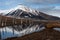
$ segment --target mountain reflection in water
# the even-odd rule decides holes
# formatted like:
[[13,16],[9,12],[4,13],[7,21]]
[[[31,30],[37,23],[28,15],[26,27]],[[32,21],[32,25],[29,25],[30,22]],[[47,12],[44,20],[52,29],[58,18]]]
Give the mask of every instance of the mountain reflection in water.
[[46,28],[45,27],[41,27],[43,28],[32,26],[34,27],[23,29],[25,30],[19,31],[14,30],[14,35],[13,33],[13,29],[8,27],[1,29],[0,28],[1,34],[1,39],[5,39],[11,37],[18,37],[23,36],[27,34],[34,33],[32,32],[37,32],[42,30]]

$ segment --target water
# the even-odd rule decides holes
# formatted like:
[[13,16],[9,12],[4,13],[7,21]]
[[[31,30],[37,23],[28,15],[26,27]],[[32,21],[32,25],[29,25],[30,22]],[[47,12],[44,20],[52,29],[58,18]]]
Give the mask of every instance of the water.
[[5,27],[7,28],[5,29],[6,28],[0,29],[1,33],[1,39],[4,39],[12,37],[20,37],[25,35],[28,34],[35,32],[36,32],[40,31],[44,29],[44,27],[40,28],[40,27],[37,26],[39,25],[35,25],[30,28],[29,27],[21,31],[18,31],[14,30],[14,35],[13,32],[12,28]]
[[60,28],[54,28],[54,30],[56,30],[60,32]]
[[5,39],[11,37],[17,36],[18,33],[19,32],[15,31],[14,35],[12,29],[10,29],[7,27],[5,31],[5,28],[1,29],[0,28],[1,32],[1,39]]
[[[32,26],[30,29],[29,27],[23,30],[19,31],[14,30],[14,35],[13,32],[12,28],[5,27],[7,28],[5,29],[6,28],[0,29],[1,33],[1,39],[4,39],[12,37],[20,37],[25,35],[28,34],[35,32],[41,31],[42,30],[46,28],[44,27],[41,28],[37,25]],[[60,28],[52,28],[55,30],[60,31]]]

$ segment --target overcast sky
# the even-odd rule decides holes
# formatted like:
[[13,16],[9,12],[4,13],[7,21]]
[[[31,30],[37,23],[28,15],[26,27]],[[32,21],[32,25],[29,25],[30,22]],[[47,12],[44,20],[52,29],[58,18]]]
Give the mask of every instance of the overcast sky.
[[11,9],[19,5],[20,4],[22,4],[28,7],[35,9],[37,9],[48,14],[51,14],[56,16],[60,16],[60,0],[0,0],[0,12],[7,12],[7,10]]

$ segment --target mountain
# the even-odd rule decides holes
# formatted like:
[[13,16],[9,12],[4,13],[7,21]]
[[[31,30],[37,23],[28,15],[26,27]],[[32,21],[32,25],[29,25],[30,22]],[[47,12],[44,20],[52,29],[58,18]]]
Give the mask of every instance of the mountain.
[[53,16],[49,15],[46,14],[37,10],[32,9],[22,5],[20,5],[14,9],[7,14],[5,15],[8,16],[12,16],[17,17],[30,18],[40,19],[47,20],[60,20],[60,18],[58,17]]
[[[17,17],[23,18],[21,17],[26,18],[32,18],[44,20],[60,20],[60,18],[54,16],[48,15],[44,13],[37,10],[32,9],[22,5],[20,5],[17,7],[12,9],[9,13],[4,16],[8,16]],[[38,31],[40,31],[41,26],[44,26],[42,25],[36,24],[38,25],[31,24],[27,26],[22,24],[23,25],[18,25],[20,26],[16,25],[14,27],[9,27],[9,30],[12,28],[13,30],[14,31],[15,30],[19,32],[19,35],[16,37],[20,36],[24,36],[23,35],[32,33]],[[37,29],[37,27],[38,27],[38,28]],[[14,32],[14,33],[15,33],[16,32]],[[9,31],[8,31],[8,32],[9,32]]]

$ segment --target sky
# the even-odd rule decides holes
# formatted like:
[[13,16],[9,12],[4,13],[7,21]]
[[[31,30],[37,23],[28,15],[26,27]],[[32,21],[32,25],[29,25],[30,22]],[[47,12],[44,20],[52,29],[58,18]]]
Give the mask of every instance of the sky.
[[59,16],[60,14],[60,0],[0,0],[0,14],[2,12],[6,12],[11,9],[19,5],[20,4],[22,4],[26,6],[31,8],[36,9],[43,12],[51,15],[51,14],[57,16]]

